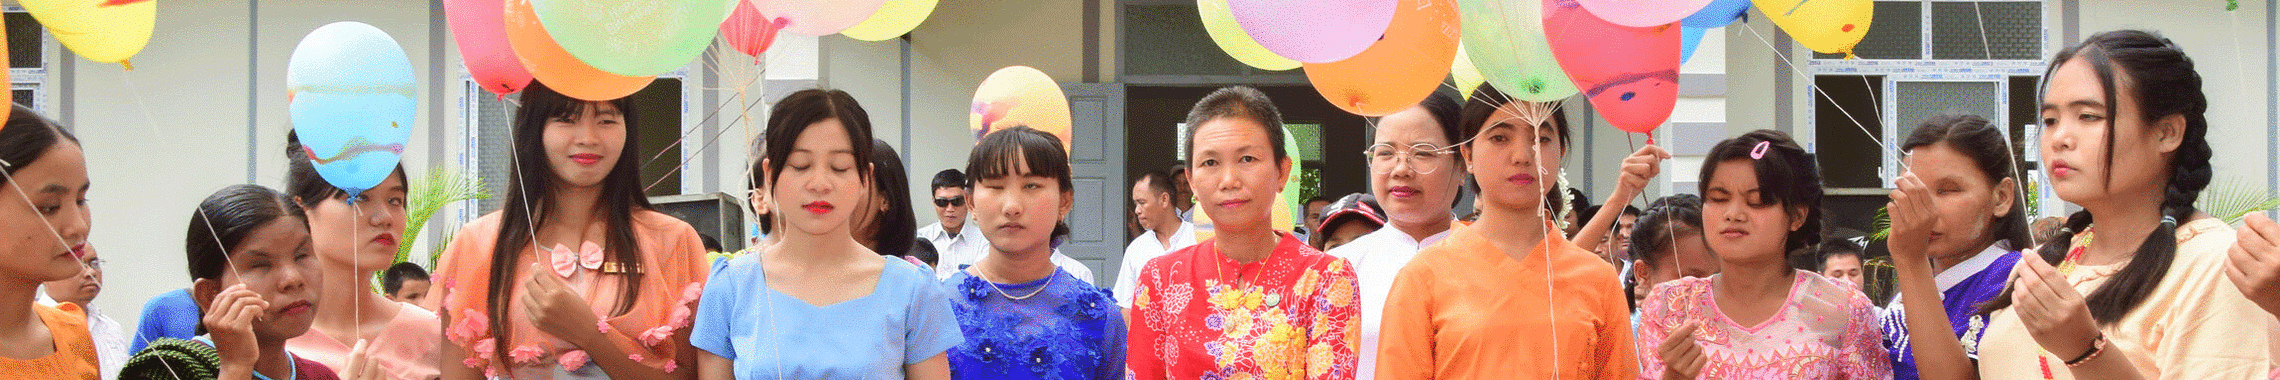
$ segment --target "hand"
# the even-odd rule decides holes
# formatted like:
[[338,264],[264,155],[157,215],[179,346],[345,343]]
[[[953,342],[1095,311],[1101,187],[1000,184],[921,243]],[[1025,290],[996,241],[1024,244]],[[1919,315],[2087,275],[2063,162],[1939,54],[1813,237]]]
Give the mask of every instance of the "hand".
[[1887,243],[1896,264],[1929,264],[1929,253],[1925,251],[1929,242],[1931,230],[1939,224],[1939,215],[1932,201],[1933,193],[1913,172],[1905,172],[1894,181],[1896,189],[1890,193],[1891,201],[1886,207],[1890,223],[1890,231]]
[[2261,213],[2250,213],[2244,218],[2242,227],[2237,232],[2238,241],[2230,250],[2226,273],[2242,293],[2268,313],[2280,316],[2280,239],[2280,225]]
[[588,339],[600,333],[596,323],[598,319],[587,301],[561,278],[554,275],[550,269],[534,263],[530,269],[533,273],[524,286],[526,292],[521,301],[532,325],[542,332],[582,347],[593,341]]
[[243,283],[229,287],[217,294],[201,320],[202,325],[206,328],[220,356],[222,367],[237,367],[249,371],[260,358],[260,350],[257,343],[252,324],[266,313],[269,304],[256,293],[250,290]]
[[1631,196],[1643,191],[1649,180],[1658,175],[1660,171],[1659,163],[1671,157],[1670,153],[1659,147],[1650,144],[1644,146],[1623,160],[1619,182],[1619,189],[1626,190]]
[[2029,258],[2020,260],[2014,271],[2013,308],[2017,311],[2033,339],[2045,350],[2064,360],[2071,359],[2088,352],[2100,332],[2085,303],[2084,299],[2057,270],[2041,260]]
[[377,359],[368,354],[369,340],[359,339],[348,354],[346,371],[338,373],[346,380],[375,380],[384,378],[377,363]]
[[1660,345],[1659,352],[1664,364],[1662,379],[1695,379],[1707,364],[1707,357],[1693,336],[1699,325],[1695,322],[1687,322],[1667,336]]

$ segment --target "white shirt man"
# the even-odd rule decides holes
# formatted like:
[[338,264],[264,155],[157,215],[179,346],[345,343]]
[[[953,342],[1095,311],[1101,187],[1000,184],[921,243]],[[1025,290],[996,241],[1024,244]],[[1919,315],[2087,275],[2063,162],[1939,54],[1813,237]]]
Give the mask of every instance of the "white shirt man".
[[1195,225],[1178,217],[1171,199],[1174,194],[1153,183],[1169,177],[1160,172],[1152,172],[1143,175],[1134,185],[1132,191],[1135,217],[1147,229],[1127,246],[1121,259],[1120,268],[1112,291],[1120,307],[1129,308],[1138,279],[1138,274],[1148,261],[1167,253],[1195,244]]
[[84,311],[87,319],[86,323],[97,354],[99,372],[104,379],[115,379],[128,358],[130,336],[126,334],[120,324],[95,307],[92,301],[101,292],[103,284],[102,261],[92,248],[81,259],[87,270],[75,277],[44,283],[42,291],[38,293],[37,302],[44,305],[57,306],[63,303],[69,303]]

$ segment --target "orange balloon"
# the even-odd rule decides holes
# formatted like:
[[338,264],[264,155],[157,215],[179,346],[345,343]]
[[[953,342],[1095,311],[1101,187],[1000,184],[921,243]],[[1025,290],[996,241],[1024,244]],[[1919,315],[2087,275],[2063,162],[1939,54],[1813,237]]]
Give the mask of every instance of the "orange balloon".
[[508,42],[532,77],[557,92],[573,98],[592,101],[607,101],[625,97],[645,88],[656,76],[631,77],[605,72],[578,60],[559,46],[543,27],[531,6],[530,0],[507,0],[504,21]]
[[1447,0],[1401,0],[1390,26],[1382,38],[1366,50],[1345,60],[1327,63],[1305,63],[1304,70],[1313,87],[1326,99],[1345,111],[1365,116],[1381,116],[1406,109],[1421,101],[1439,86],[1448,75],[1456,54],[1459,36],[1459,20],[1457,3]]

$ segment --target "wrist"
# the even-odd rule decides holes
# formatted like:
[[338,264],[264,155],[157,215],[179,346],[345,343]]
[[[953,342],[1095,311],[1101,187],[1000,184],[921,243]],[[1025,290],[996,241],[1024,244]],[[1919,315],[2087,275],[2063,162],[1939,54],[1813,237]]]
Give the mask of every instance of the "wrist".
[[2078,355],[2064,362],[2067,367],[2072,368],[2079,366],[2100,356],[2104,350],[2107,344],[2107,338],[2100,332],[2088,346],[2088,348],[2084,350]]

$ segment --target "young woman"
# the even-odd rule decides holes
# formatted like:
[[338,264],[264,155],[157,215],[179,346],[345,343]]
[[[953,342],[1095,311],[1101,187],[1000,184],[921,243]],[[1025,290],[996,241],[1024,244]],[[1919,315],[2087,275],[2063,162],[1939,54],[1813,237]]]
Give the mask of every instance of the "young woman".
[[1461,114],[1464,135],[1471,141],[1458,149],[1480,191],[1483,213],[1476,223],[1453,232],[1446,240],[1419,251],[1394,279],[1384,309],[1376,374],[1379,379],[1481,378],[1508,377],[1535,378],[1620,379],[1633,377],[1637,370],[1629,343],[1628,305],[1614,266],[1564,238],[1543,205],[1559,191],[1551,186],[1570,144],[1568,125],[1544,104],[1517,101],[1485,84],[1475,92]]
[[1466,173],[1453,148],[1466,138],[1459,120],[1461,107],[1453,94],[1436,91],[1416,106],[1379,118],[1373,133],[1373,144],[1363,153],[1369,157],[1370,187],[1387,220],[1386,226],[1326,252],[1351,262],[1360,287],[1362,316],[1358,379],[1374,379],[1383,316],[1387,299],[1395,276],[1420,250],[1447,238],[1454,221],[1451,211],[1462,190]]
[[[1629,234],[1634,240],[1628,247],[1627,256],[1632,258],[1631,295],[1634,299],[1645,297],[1657,285],[1684,277],[1706,278],[1720,272],[1719,259],[1708,250],[1702,225],[1702,202],[1699,196],[1680,193],[1654,201],[1638,220]],[[1638,326],[1638,309],[1635,304],[1631,320],[1635,330]]]
[[307,333],[325,299],[320,293],[326,279],[312,250],[308,225],[298,209],[280,193],[258,185],[243,184],[226,187],[207,197],[190,216],[186,245],[189,272],[194,280],[191,293],[204,306],[200,335],[192,340],[160,339],[132,358],[122,370],[122,379],[338,379],[330,367],[287,351],[287,340]]
[[1126,326],[1109,292],[1079,280],[1050,261],[1054,246],[1070,232],[1063,221],[1074,203],[1073,182],[1067,155],[1054,135],[1022,126],[995,131],[983,138],[970,155],[966,173],[971,173],[974,222],[981,226],[990,243],[989,253],[977,264],[954,274],[944,283],[957,291],[951,298],[966,341],[950,352],[949,361],[957,379],[1121,379],[1124,370]]
[[1129,343],[1130,379],[1257,378],[1288,379],[1354,379],[1356,368],[1355,346],[1360,310],[1354,275],[1346,261],[1311,249],[1289,232],[1274,230],[1270,204],[1292,169],[1291,153],[1282,150],[1281,117],[1265,94],[1247,87],[1222,88],[1200,100],[1187,116],[1189,161],[1198,205],[1217,224],[1214,238],[1151,260],[1141,271],[1131,313],[1134,322]]
[[1976,115],[1939,115],[1919,125],[1900,148],[1906,153],[1906,171],[1898,180],[1887,209],[1893,225],[1887,243],[1891,251],[1900,293],[1881,317],[1885,347],[1891,355],[1895,379],[1976,379],[1976,365],[1972,362],[1986,322],[1977,307],[2001,293],[2022,250],[2032,245],[2026,227],[2024,202],[2019,201],[2020,188],[2005,130]]
[[875,185],[871,192],[856,208],[857,212],[851,215],[852,235],[867,248],[882,255],[900,258],[909,255],[916,235],[915,212],[909,200],[906,175],[899,156],[884,140],[872,139],[871,146],[874,158],[869,182]]
[[693,378],[694,370],[678,370],[696,361],[685,331],[706,275],[704,249],[695,231],[682,221],[651,209],[640,188],[636,135],[629,100],[583,101],[566,97],[535,81],[524,90],[512,133],[513,159],[502,209],[479,218],[462,227],[443,253],[434,276],[440,288],[430,298],[441,301],[436,311],[446,327],[441,351],[443,379],[466,379],[481,376],[527,378]]
[[869,119],[858,103],[844,91],[809,89],[790,94],[770,110],[761,172],[770,210],[779,210],[772,244],[727,261],[714,269],[713,281],[702,290],[706,301],[699,305],[691,342],[700,350],[699,377],[709,380],[852,378],[877,379],[949,379],[950,371],[944,353],[963,341],[951,307],[950,292],[934,281],[931,273],[898,258],[885,258],[859,244],[848,219],[873,192],[868,179],[874,169]]
[[360,194],[350,194],[320,178],[295,133],[287,133],[288,181],[286,189],[296,206],[304,211],[310,228],[311,249],[317,254],[320,270],[325,272],[322,298],[336,301],[319,310],[309,332],[286,342],[290,350],[333,368],[348,368],[350,352],[362,344],[368,361],[359,367],[376,367],[390,379],[424,380],[437,377],[439,358],[434,355],[443,330],[435,314],[419,307],[391,300],[385,295],[371,291],[369,285],[375,273],[391,266],[405,223],[406,190],[405,175],[401,167],[375,187]]
[[[2236,245],[2230,252],[2226,270],[2227,276],[2249,299],[2269,314],[2280,317],[2280,225],[2262,213],[2252,213],[2245,217]],[[2280,380],[2280,365],[2276,365],[2274,370],[2267,378]]]
[[1979,374],[1986,379],[2053,378],[2241,379],[2268,375],[2270,362],[2267,317],[2222,275],[2226,249],[2237,241],[2233,229],[2191,206],[2211,179],[2208,102],[2191,59],[2167,40],[2144,31],[2122,30],[2096,34],[2054,56],[2041,92],[2042,137],[2039,146],[2053,188],[2061,199],[2084,208],[2070,217],[2065,230],[2037,250],[2043,260],[2019,260],[2007,295],[1994,298],[1979,356]]
[[1785,258],[1787,252],[1804,249],[1819,240],[1821,184],[1815,160],[1783,132],[1759,129],[1714,145],[1705,158],[1700,176],[1704,205],[1701,217],[1708,248],[1719,256],[1721,273],[1705,278],[1684,278],[1658,285],[1644,300],[1637,343],[1645,366],[1640,379],[1749,378],[1876,379],[1890,376],[1890,362],[1879,343],[1881,333],[1871,301],[1852,286],[1809,271],[1793,269]]
[[0,377],[54,379],[95,379],[100,375],[95,349],[84,318],[77,313],[35,303],[36,291],[43,282],[75,277],[82,271],[81,252],[85,250],[90,215],[86,201],[89,182],[84,155],[77,139],[52,121],[16,104],[4,125],[0,125],[0,175],[0,230],[0,250],[8,256],[0,261],[0,342],[13,342],[0,346]]

